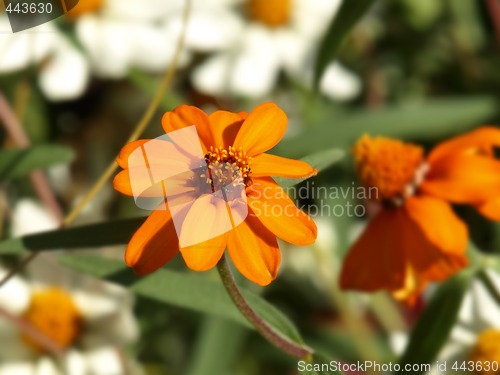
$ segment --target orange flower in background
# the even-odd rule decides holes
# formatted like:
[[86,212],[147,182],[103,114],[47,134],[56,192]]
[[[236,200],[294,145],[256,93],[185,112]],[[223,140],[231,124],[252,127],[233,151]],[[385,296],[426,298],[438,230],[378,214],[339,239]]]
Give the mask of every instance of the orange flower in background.
[[[231,182],[240,185],[246,196],[248,215],[241,223],[228,232],[201,243],[180,248],[179,237],[173,223],[176,213],[167,206],[167,210],[154,210],[130,241],[125,254],[125,262],[140,275],[151,273],[164,265],[180,252],[189,268],[198,271],[204,271],[213,268],[221,258],[226,248],[237,269],[250,280],[261,285],[267,285],[276,277],[280,261],[280,253],[276,237],[297,245],[310,245],[316,240],[317,230],[311,218],[298,209],[282,189],[270,176],[293,178],[305,178],[316,174],[316,170],[304,162],[280,157],[265,153],[277,144],[284,135],[287,125],[287,115],[274,103],[266,103],[257,107],[250,114],[218,111],[208,115],[198,108],[184,105],[164,115],[162,121],[163,129],[167,134],[194,125],[198,134],[205,161],[212,174],[221,170],[219,165],[224,165],[223,173],[233,174],[233,170],[239,171],[242,178]],[[183,231],[181,235],[193,230],[205,230],[199,223],[214,222],[232,207],[231,196],[225,205],[220,205],[209,199],[197,199],[190,207],[185,219],[187,231]],[[125,146],[116,161],[124,169],[114,179],[114,188],[125,195],[133,195],[130,177],[129,155],[150,140],[138,140]],[[207,180],[206,173],[198,175],[194,172],[180,197],[196,194],[202,198],[208,194],[200,189],[200,181],[208,181],[214,191],[214,183],[212,176]],[[269,206],[279,209],[268,210]]]
[[343,289],[354,289],[369,292],[384,289],[392,292],[396,298],[409,301],[421,292],[428,282],[445,280],[469,263],[465,255],[468,241],[468,231],[466,226],[452,210],[450,203],[468,204],[477,208],[480,213],[492,220],[500,220],[500,162],[494,158],[494,147],[500,146],[500,130],[493,127],[483,127],[445,142],[434,148],[425,159],[422,147],[382,137],[362,137],[353,149],[359,177],[365,187],[376,189],[377,195],[369,197],[379,204],[380,209],[347,255],[343,265],[340,282]]

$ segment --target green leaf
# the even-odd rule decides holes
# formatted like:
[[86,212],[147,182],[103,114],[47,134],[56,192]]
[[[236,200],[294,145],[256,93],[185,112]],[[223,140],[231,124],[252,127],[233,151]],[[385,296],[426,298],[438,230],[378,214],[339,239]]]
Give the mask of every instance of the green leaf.
[[[161,269],[146,277],[138,277],[120,261],[89,255],[65,255],[60,258],[62,264],[78,271],[128,287],[137,294],[160,302],[235,321],[248,327],[252,327],[234,305],[220,281],[210,279],[206,275],[190,271],[183,272]],[[288,318],[273,306],[257,295],[247,290],[243,290],[243,294],[254,310],[274,328],[289,339],[302,344],[302,340],[294,325],[290,322]]]
[[475,97],[435,99],[431,101],[417,104],[410,104],[390,105],[383,108],[370,110],[358,110],[339,113],[326,104],[319,104],[314,117],[309,123],[309,127],[302,135],[281,142],[277,147],[278,153],[294,156],[307,154],[312,149],[319,149],[335,147],[345,148],[351,146],[364,133],[379,135],[403,139],[414,139],[434,141],[438,138],[446,137],[476,126],[489,119],[499,112],[498,102],[494,97],[479,96]]
[[333,19],[321,43],[317,57],[314,75],[314,87],[316,91],[319,87],[319,83],[326,68],[331,61],[335,58],[346,35],[373,4],[376,0],[357,0],[355,1],[344,1],[335,17]]
[[[328,149],[330,150],[321,151],[305,157],[301,159],[301,160],[306,162],[318,170],[318,173],[324,170],[333,165],[339,161],[342,160],[345,155],[345,152],[339,149]],[[298,184],[303,181],[309,178],[297,179],[282,178],[276,177],[275,180],[281,187],[286,188],[291,187]]]
[[55,230],[8,240],[0,242],[0,255],[17,255],[35,251],[45,251],[59,249],[70,249],[105,246],[112,245],[127,244],[134,233],[146,219],[144,216],[139,218],[125,219],[100,223],[64,229]]
[[189,369],[187,375],[201,375],[228,374],[230,367],[236,359],[241,349],[249,331],[242,326],[224,319],[213,317],[208,317],[204,319],[201,330],[192,355]]
[[59,145],[38,145],[23,149],[18,149],[0,150],[0,181],[8,180],[24,176],[35,170],[47,168],[55,165],[69,162],[73,160],[74,156],[74,152],[69,148]]
[[[451,331],[454,325],[465,294],[470,285],[474,273],[470,270],[466,270],[453,277],[440,286],[435,293],[420,318],[413,330],[408,346],[400,361],[401,368],[408,364],[430,364],[435,360],[441,348],[448,338]],[[423,370],[411,372],[413,374],[423,374]]]

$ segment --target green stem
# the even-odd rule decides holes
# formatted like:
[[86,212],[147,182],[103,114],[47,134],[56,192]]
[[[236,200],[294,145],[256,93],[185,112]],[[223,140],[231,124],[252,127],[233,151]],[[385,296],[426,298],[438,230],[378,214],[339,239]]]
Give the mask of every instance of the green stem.
[[246,300],[238,286],[229,267],[226,257],[223,255],[217,266],[221,279],[230,297],[237,308],[262,336],[277,348],[290,355],[297,358],[310,360],[312,357],[312,350],[295,342],[290,340],[282,335],[274,329],[256,313]]

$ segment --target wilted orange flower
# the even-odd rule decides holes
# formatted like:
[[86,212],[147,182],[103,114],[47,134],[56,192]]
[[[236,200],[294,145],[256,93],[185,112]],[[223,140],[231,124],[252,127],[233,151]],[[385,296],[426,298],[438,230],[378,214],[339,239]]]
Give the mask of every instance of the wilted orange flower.
[[353,246],[345,259],[341,275],[341,288],[371,291],[382,289],[391,291],[396,298],[408,300],[417,295],[429,281],[441,281],[448,278],[467,264],[466,251],[468,240],[468,229],[453,211],[449,203],[470,204],[489,219],[500,220],[500,162],[494,158],[494,147],[500,146],[500,130],[492,127],[483,127],[461,136],[456,137],[435,147],[425,159],[422,147],[382,137],[362,137],[353,149],[359,177],[365,187],[376,188],[378,194],[371,199],[378,202],[380,208],[358,240]]
[[[301,178],[313,176],[317,172],[307,163],[264,153],[277,144],[284,135],[287,125],[287,115],[274,103],[264,103],[249,113],[233,113],[225,111],[217,111],[209,115],[195,107],[183,105],[164,115],[162,121],[164,131],[168,133],[194,125],[198,134],[205,161],[211,173],[218,173],[216,168],[223,162],[224,172],[233,175],[234,170],[241,172],[242,178],[233,182],[241,185],[241,191],[245,192],[249,215],[231,230],[210,240],[187,247],[180,247],[178,235],[174,226],[175,212],[171,209],[155,210],[133,236],[126,250],[125,262],[141,275],[151,273],[169,261],[180,251],[188,267],[199,272],[213,268],[221,258],[226,248],[237,269],[250,280],[261,285],[267,285],[276,277],[280,261],[280,254],[276,237],[297,245],[309,245],[315,241],[317,230],[311,218],[298,209],[282,189],[270,176],[278,176],[290,178]],[[216,221],[219,215],[227,215],[228,210],[233,208],[230,196],[226,204],[217,204],[209,199],[194,199],[186,216],[181,235],[189,236],[193,230],[204,231],[200,226],[200,218]],[[124,169],[114,179],[114,189],[128,195],[133,195],[130,177],[131,167],[127,163],[133,151],[150,140],[138,140],[125,146],[116,161]],[[207,196],[206,192],[200,189],[200,182],[210,182],[212,191],[216,187],[212,178],[203,173],[199,175],[193,174],[183,195]],[[279,209],[272,210],[264,209],[270,205]]]

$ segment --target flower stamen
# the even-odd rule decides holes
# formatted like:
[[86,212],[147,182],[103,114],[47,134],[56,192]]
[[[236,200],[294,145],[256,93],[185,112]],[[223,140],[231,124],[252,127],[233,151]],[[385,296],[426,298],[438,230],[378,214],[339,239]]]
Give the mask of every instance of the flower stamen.
[[291,17],[292,0],[249,0],[248,7],[248,12],[250,18],[272,28],[280,27],[287,24]]
[[358,141],[353,150],[355,157],[358,175],[363,185],[368,188],[376,188],[378,193],[375,199],[379,201],[388,202],[399,206],[403,200],[413,195],[416,191],[423,180],[429,168],[427,164],[424,160],[424,153],[422,148],[418,146],[400,141],[382,137],[370,137],[365,135]]
[[[23,315],[23,318],[41,333],[64,349],[70,347],[78,338],[82,330],[83,319],[74,302],[68,293],[63,290],[56,288],[52,288],[33,293],[30,305],[27,310]],[[43,352],[44,348],[36,341],[32,337],[22,333],[21,336],[24,342],[37,351]]]
[[72,9],[65,14],[69,19],[74,20],[80,17],[85,14],[95,12],[99,10],[103,7],[105,0],[86,0],[82,1],[79,1],[77,5]]
[[[489,371],[488,366],[484,365],[482,370],[479,370],[478,363],[484,363],[489,362],[490,364],[495,362],[500,363],[500,330],[496,329],[490,329],[483,332],[479,335],[476,343],[469,355],[469,359],[474,362],[477,374],[497,374],[490,365]],[[495,367],[496,371],[497,367]]]
[[215,190],[219,190],[223,187],[229,185],[237,186],[242,184],[246,187],[250,186],[252,182],[250,175],[251,175],[251,169],[250,165],[252,160],[242,148],[236,149],[232,146],[229,146],[227,150],[222,147],[215,147],[211,146],[210,149],[205,156],[205,160],[209,170],[209,177],[204,174],[199,177],[204,177],[207,183],[214,184],[213,189]]

